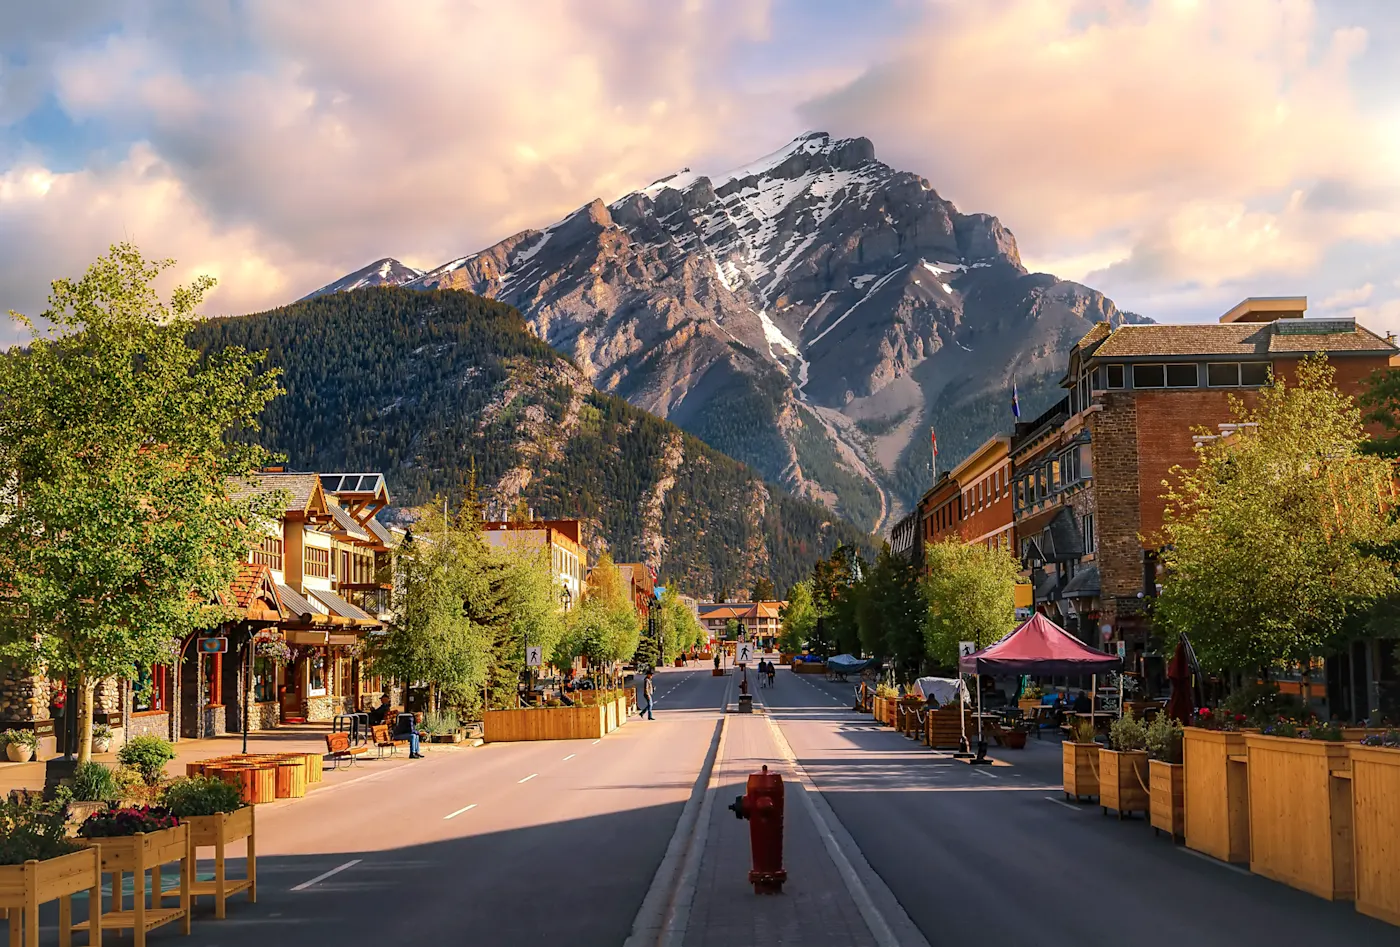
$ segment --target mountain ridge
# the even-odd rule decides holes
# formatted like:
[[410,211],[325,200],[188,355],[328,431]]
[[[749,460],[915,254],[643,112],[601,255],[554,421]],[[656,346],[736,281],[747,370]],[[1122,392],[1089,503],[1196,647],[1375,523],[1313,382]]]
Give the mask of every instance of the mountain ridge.
[[991,214],[962,212],[921,176],[880,163],[870,140],[812,132],[751,163],[712,177],[684,169],[608,203],[594,199],[546,228],[521,232],[401,282],[409,290],[463,289],[516,306],[539,336],[570,356],[598,387],[677,424],[801,496],[822,501],[865,527],[881,529],[917,499],[927,481],[927,427],[937,429],[944,463],[1010,423],[1010,381],[1016,377],[1026,412],[1051,398],[1068,349],[1096,322],[1139,321],[1092,288],[1025,270],[1012,232]]

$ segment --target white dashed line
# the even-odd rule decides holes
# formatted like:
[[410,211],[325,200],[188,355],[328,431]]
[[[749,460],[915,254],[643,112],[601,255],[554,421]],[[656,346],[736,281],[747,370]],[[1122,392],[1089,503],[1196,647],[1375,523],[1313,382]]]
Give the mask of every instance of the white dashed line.
[[1076,812],[1084,811],[1079,807],[1071,804],[1062,800],[1047,796],[1048,797],[1043,797],[1045,800]]
[[444,816],[444,820],[449,820],[458,816],[477,807],[477,804],[470,804],[449,814]]
[[307,889],[335,875],[360,863],[363,859],[354,859],[328,871],[308,881],[302,883],[292,888],[291,891],[299,891]]
[[574,758],[577,754],[570,754],[562,759],[564,760],[562,761],[567,761]]
[[534,778],[539,774],[533,773],[517,782],[522,784]]

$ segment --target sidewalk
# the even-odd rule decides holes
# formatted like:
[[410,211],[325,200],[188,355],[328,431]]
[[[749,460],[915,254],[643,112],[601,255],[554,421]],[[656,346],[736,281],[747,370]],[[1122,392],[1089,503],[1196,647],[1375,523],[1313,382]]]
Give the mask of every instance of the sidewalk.
[[[311,752],[325,753],[326,748],[325,735],[331,731],[327,724],[286,724],[276,729],[250,732],[248,739],[248,753]],[[242,734],[227,734],[211,738],[182,740],[174,744],[177,756],[166,767],[167,776],[184,776],[187,763],[242,752]],[[22,764],[0,763],[0,799],[4,799],[12,788],[42,790],[45,774],[45,762],[36,761]],[[366,774],[378,767],[408,762],[406,751],[402,749],[391,759],[379,760],[372,746],[353,768],[340,765],[334,770],[327,765],[323,782],[312,786],[311,790]],[[423,753],[454,752],[465,748],[467,744],[442,744],[422,743]],[[116,753],[93,755],[93,760],[117,766]]]
[[[718,789],[710,815],[708,834],[684,941],[685,947],[732,947],[737,944],[798,945],[805,947],[873,947],[875,942],[845,884],[827,852],[800,795],[804,791],[782,759],[764,714],[729,714],[722,758],[715,763]],[[784,776],[785,802],[784,864],[789,874],[782,895],[756,895],[746,878],[751,864],[748,822],[739,819],[726,807],[745,791],[746,776],[765,765]]]

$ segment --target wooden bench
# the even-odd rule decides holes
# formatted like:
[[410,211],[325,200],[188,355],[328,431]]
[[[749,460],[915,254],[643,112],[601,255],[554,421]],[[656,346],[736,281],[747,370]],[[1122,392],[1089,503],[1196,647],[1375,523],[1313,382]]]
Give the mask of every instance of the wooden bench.
[[371,726],[371,738],[379,754],[379,758],[383,758],[386,748],[391,756],[395,754],[400,746],[406,746],[409,741],[403,740],[395,741],[391,735],[389,725]]
[[368,752],[368,746],[355,746],[351,744],[349,732],[334,732],[326,735],[327,749],[327,757],[335,763],[345,759],[351,766],[359,756]]

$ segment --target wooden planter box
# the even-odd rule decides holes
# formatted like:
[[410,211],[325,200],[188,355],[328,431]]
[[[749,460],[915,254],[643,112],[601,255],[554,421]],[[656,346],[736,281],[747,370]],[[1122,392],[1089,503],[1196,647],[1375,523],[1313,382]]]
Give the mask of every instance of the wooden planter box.
[[1116,811],[1119,819],[1136,812],[1147,813],[1150,807],[1148,787],[1148,758],[1145,750],[1117,751],[1101,747],[1098,757],[1100,803],[1105,815],[1111,810]]
[[883,723],[884,706],[886,699],[877,695],[871,698],[871,712],[875,721]]
[[[110,909],[100,913],[100,926],[103,930],[132,929],[135,947],[145,947],[147,932],[180,919],[184,935],[190,934],[190,885],[193,873],[189,825],[181,824],[173,828],[126,837],[113,837],[89,840],[89,846],[99,849],[102,872],[111,875]],[[179,862],[180,882],[177,907],[162,907],[161,867],[172,862]],[[135,881],[132,910],[126,910],[122,884],[122,873],[132,873]],[[102,903],[100,896],[89,905],[90,915],[95,916]],[[74,926],[74,930],[87,930],[89,921]],[[146,874],[151,874],[149,900]]]
[[1400,749],[1353,745],[1348,746],[1352,769],[1353,832],[1355,844],[1355,905],[1357,911],[1400,926]]
[[[247,890],[249,903],[255,903],[257,890],[256,875],[255,812],[253,806],[245,806],[231,813],[186,817],[181,821],[189,827],[192,854],[196,854],[199,847],[214,847],[214,879],[209,881],[192,880],[189,887],[190,898],[208,895],[214,897],[215,917],[222,920],[226,915],[226,899]],[[243,839],[247,839],[246,878],[232,879],[227,876],[225,849],[228,845]],[[175,896],[175,892],[162,892],[157,895],[158,903],[166,898]]]
[[947,708],[929,709],[925,716],[925,742],[929,747],[945,749],[958,748],[965,728],[972,739],[972,729],[965,710],[961,711],[959,707],[955,705]]
[[[39,943],[40,906],[48,901],[59,900],[60,944],[71,944],[72,920],[72,896],[83,891],[89,892],[90,904],[101,904],[101,858],[99,849],[93,847],[84,850],[42,861],[31,860],[19,865],[0,866],[0,916],[9,913],[9,943],[15,947]],[[89,944],[100,944],[102,921],[97,915],[89,937]]]
[[284,759],[276,761],[276,785],[275,796],[279,799],[304,797],[307,790],[306,767],[304,757],[294,759]]
[[1041,698],[1019,698],[1017,702],[1018,708],[1025,713],[1030,713],[1041,705]]
[[1353,900],[1355,885],[1350,761],[1347,744],[1249,734],[1246,738],[1248,753],[1250,868],[1253,872],[1330,900]]
[[598,739],[608,734],[606,705],[568,707],[485,711],[483,715],[483,738],[486,743],[499,742],[575,739]]
[[454,744],[459,743],[463,740],[461,732],[453,732],[444,734],[434,734],[431,738],[431,742],[437,744]]
[[1150,822],[1156,832],[1165,831],[1175,840],[1184,836],[1184,785],[1185,769],[1184,764],[1174,764],[1152,759],[1149,763]]
[[630,708],[631,702],[629,698],[625,696],[617,699],[616,704],[617,708],[618,724],[619,727],[627,723],[630,715]]
[[792,669],[795,673],[802,674],[826,674],[826,662],[803,661],[792,663]]
[[234,763],[206,764],[203,774],[217,777],[238,787],[242,801],[249,804],[261,804],[274,801],[277,797],[277,767],[275,763],[265,762],[240,762]]
[[1096,743],[1083,744],[1065,741],[1062,745],[1063,777],[1063,789],[1066,796],[1077,802],[1082,799],[1099,797],[1100,791],[1099,757],[1102,748]]
[[921,736],[924,726],[919,719],[919,712],[926,706],[923,700],[906,701],[900,701],[899,707],[900,715],[899,728],[905,736],[910,737]]
[[1184,765],[1183,810],[1185,841],[1187,847],[1229,863],[1248,863],[1250,859],[1248,756],[1245,733],[1207,730],[1188,726],[1184,731],[1183,752]]

